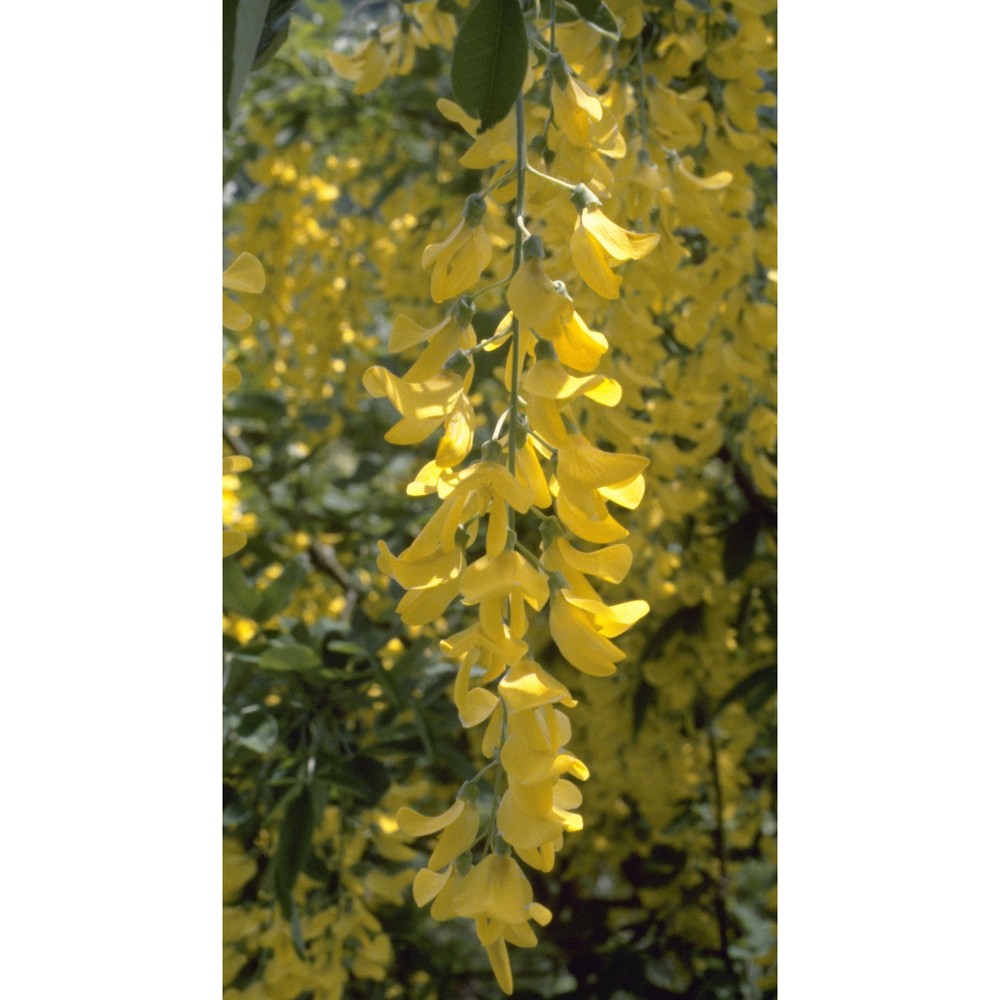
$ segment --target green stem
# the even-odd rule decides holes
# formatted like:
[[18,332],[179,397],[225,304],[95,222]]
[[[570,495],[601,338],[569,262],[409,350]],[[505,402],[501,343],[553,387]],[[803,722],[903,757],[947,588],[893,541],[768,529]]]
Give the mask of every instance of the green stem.
[[577,186],[564,181],[558,178],[538,170],[527,163],[527,171],[541,178],[559,186],[571,192],[576,190]]
[[[513,265],[511,277],[516,275],[522,260],[525,225],[523,217],[524,211],[527,157],[523,94],[519,92],[515,105],[516,141],[516,178],[517,182],[515,214],[516,218]],[[511,382],[508,424],[508,468],[512,475],[516,474],[516,431],[518,424],[518,405],[520,349],[520,322],[514,315],[511,327]],[[514,527],[514,510],[510,508],[511,529]]]
[[534,567],[544,573],[546,573],[545,567],[541,564],[540,560],[532,553],[521,542],[517,542],[515,545],[516,550],[522,554]]

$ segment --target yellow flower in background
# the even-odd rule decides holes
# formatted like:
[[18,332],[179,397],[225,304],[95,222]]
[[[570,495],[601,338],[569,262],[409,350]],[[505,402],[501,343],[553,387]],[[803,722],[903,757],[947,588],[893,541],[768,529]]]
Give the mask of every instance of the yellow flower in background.
[[[258,259],[251,254],[244,252],[223,272],[223,287],[227,290],[259,294],[264,290],[266,278],[263,267]],[[252,316],[231,299],[223,295],[223,326],[227,329],[238,331],[246,329],[252,323]]]
[[377,39],[371,38],[366,41],[353,56],[342,53],[327,52],[327,59],[332,69],[339,75],[355,84],[354,93],[360,95],[366,94],[376,89],[389,75],[391,67],[389,55]]

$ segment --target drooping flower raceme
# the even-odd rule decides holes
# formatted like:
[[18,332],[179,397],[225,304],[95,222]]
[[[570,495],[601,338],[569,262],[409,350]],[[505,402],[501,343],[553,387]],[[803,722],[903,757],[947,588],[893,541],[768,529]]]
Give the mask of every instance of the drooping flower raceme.
[[[618,638],[649,610],[645,600],[606,604],[594,583],[619,583],[631,566],[627,527],[610,508],[633,510],[642,498],[647,457],[608,449],[589,436],[594,410],[613,410],[622,400],[622,384],[603,370],[614,344],[579,312],[573,296],[620,298],[623,264],[649,256],[661,236],[624,228],[603,212],[613,178],[600,158],[624,156],[623,107],[608,101],[560,57],[530,69],[525,90],[534,83],[547,113],[525,116],[522,96],[505,120],[484,132],[453,102],[439,101],[439,109],[476,139],[460,162],[465,167],[498,171],[485,193],[469,196],[462,218],[443,238],[426,246],[421,263],[430,271],[430,301],[457,300],[428,328],[401,314],[393,321],[388,350],[415,358],[401,376],[381,364],[367,370],[362,380],[370,395],[387,400],[399,415],[386,440],[415,449],[439,433],[435,450],[406,489],[414,497],[434,497],[437,507],[411,544],[397,554],[380,542],[378,568],[406,590],[396,610],[412,628],[433,624],[443,631],[446,611],[464,607],[467,623],[441,640],[441,651],[456,664],[453,698],[463,727],[485,726],[480,744],[486,765],[437,816],[401,809],[399,828],[411,838],[435,837],[429,858],[414,880],[414,899],[435,919],[470,918],[504,993],[514,990],[507,945],[532,946],[552,914],[536,900],[525,870],[552,871],[565,837],[583,827],[581,787],[590,770],[571,750],[574,670],[596,676],[613,675],[627,656]],[[529,127],[533,155],[553,143],[558,151],[539,165],[572,169],[568,179],[553,178],[551,225],[554,257],[529,227],[525,181],[545,173],[529,161]],[[483,422],[472,387],[476,353],[507,349],[501,384],[484,398],[503,401],[493,428],[470,463]],[[513,201],[512,264],[508,277],[475,291],[494,259],[496,232],[486,231]],[[504,285],[507,313],[490,336],[476,336],[472,299]],[[539,660],[538,631],[546,632],[569,667]],[[346,70],[360,81],[372,56],[366,48]]]

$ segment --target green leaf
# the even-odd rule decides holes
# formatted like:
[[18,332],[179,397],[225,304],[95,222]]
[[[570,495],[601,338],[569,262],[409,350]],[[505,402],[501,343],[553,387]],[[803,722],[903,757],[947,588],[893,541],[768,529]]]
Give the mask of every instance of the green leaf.
[[727,580],[732,580],[741,576],[753,558],[760,526],[760,520],[756,512],[751,510],[746,512],[729,527],[726,532],[722,559],[723,567]]
[[258,420],[267,424],[274,424],[284,418],[286,410],[284,403],[273,395],[262,393],[238,392],[230,395],[227,399],[225,408],[227,415],[237,418]]
[[223,561],[223,609],[233,611],[243,616],[251,618],[255,617],[261,595],[249,583],[242,569],[234,559],[231,558]]
[[267,12],[255,54],[252,70],[257,70],[267,63],[278,50],[287,38],[289,33],[291,11],[297,0],[269,0]]
[[260,667],[267,670],[286,671],[308,670],[320,665],[321,661],[319,657],[312,648],[299,644],[290,644],[286,645],[272,645],[260,656]]
[[364,755],[358,755],[350,758],[336,760],[328,776],[335,785],[352,793],[366,805],[375,805],[390,786],[390,780],[384,767],[377,759]]
[[223,0],[223,128],[229,128],[235,115],[237,102],[255,60],[268,9],[268,0]]
[[250,72],[263,66],[278,50],[288,36],[290,14],[296,0],[223,0],[223,127],[228,129],[234,120],[238,101]]
[[266,621],[285,608],[290,601],[295,591],[303,582],[306,576],[306,571],[300,562],[293,560],[286,565],[283,571],[262,593],[256,613],[258,618],[261,622]]
[[241,745],[257,753],[263,754],[272,748],[278,740],[279,730],[277,721],[269,715],[258,721],[251,716],[249,721],[257,723],[251,728],[245,724],[240,728],[249,730],[246,734],[236,733],[236,739]]
[[610,9],[600,0],[567,0],[579,13],[581,17],[589,23],[602,34],[616,40],[620,39],[620,33],[616,19]]
[[734,701],[743,700],[748,710],[751,714],[763,706],[769,698],[777,692],[777,668],[773,666],[766,666],[755,671],[745,677],[734,685],[719,702],[717,712],[721,710]]
[[315,816],[312,793],[308,787],[303,786],[298,794],[289,801],[280,829],[277,849],[273,860],[275,892],[285,917],[290,919],[293,911],[292,889],[309,856]]
[[484,131],[500,122],[512,108],[521,90],[527,69],[528,57],[528,44],[524,18],[518,0],[480,0],[465,18],[455,43],[451,74],[451,79],[455,100],[469,114],[481,120],[480,131]]

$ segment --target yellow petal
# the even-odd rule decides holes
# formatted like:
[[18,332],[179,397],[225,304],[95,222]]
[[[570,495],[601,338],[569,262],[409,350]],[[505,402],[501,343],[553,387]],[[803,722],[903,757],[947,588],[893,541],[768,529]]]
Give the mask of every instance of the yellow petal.
[[441,873],[432,871],[428,868],[421,869],[414,878],[413,885],[413,893],[416,904],[421,908],[438,895],[448,881],[452,871],[451,866]]
[[504,679],[499,683],[499,690],[510,712],[515,713],[538,707],[544,704],[557,702],[572,707],[577,704],[566,687],[538,664],[530,660],[524,660],[510,667]]
[[266,283],[266,276],[261,262],[252,254],[244,252],[223,272],[223,287],[231,290],[258,294],[263,291]]
[[574,667],[591,676],[608,676],[616,672],[616,664],[625,658],[625,654],[608,639],[597,632],[587,613],[569,603],[565,591],[561,591],[552,599],[550,613],[550,628],[553,639],[562,654]]
[[508,951],[504,939],[500,937],[486,948],[491,967],[498,985],[504,994],[510,996],[513,992],[513,983],[512,974]]
[[403,807],[398,810],[396,818],[398,825],[403,832],[412,837],[419,837],[438,832],[458,818],[466,807],[465,800],[458,798],[447,811],[436,816],[425,816],[409,807]]
[[231,530],[223,530],[223,558],[227,557],[241,550],[247,544],[247,537],[245,533]]
[[607,257],[597,242],[579,222],[570,237],[570,249],[573,262],[582,279],[594,291],[606,299],[617,299],[620,295],[621,277],[613,273],[607,263]]
[[597,241],[607,254],[619,262],[639,259],[651,253],[660,242],[660,236],[656,234],[639,234],[622,228],[607,218],[598,207],[586,207],[580,218],[581,224]]
[[238,305],[232,300],[223,295],[223,325],[226,329],[240,331],[247,329],[252,323],[252,315]]
[[579,377],[570,375],[560,361],[555,359],[545,359],[536,362],[525,375],[522,384],[526,392],[560,400],[567,400],[583,394],[605,405],[614,406],[621,400],[621,385],[616,380],[600,375],[587,375]]
[[473,918],[480,914],[505,923],[524,923],[528,918],[528,910],[532,901],[531,886],[517,862],[509,855],[491,854],[472,868],[464,879],[455,900],[455,908],[458,915]]
[[561,316],[569,317],[573,311],[572,300],[559,293],[550,279],[545,275],[541,258],[533,258],[523,262],[508,287],[507,300],[509,307],[522,324],[537,331],[548,327]]
[[252,467],[252,461],[249,457],[238,455],[223,457],[223,475],[236,474],[247,470]]
[[470,848],[476,840],[479,828],[479,817],[477,808],[466,800],[461,800],[465,807],[459,816],[445,827],[437,844],[428,861],[428,867],[437,870],[449,865],[461,854]]

